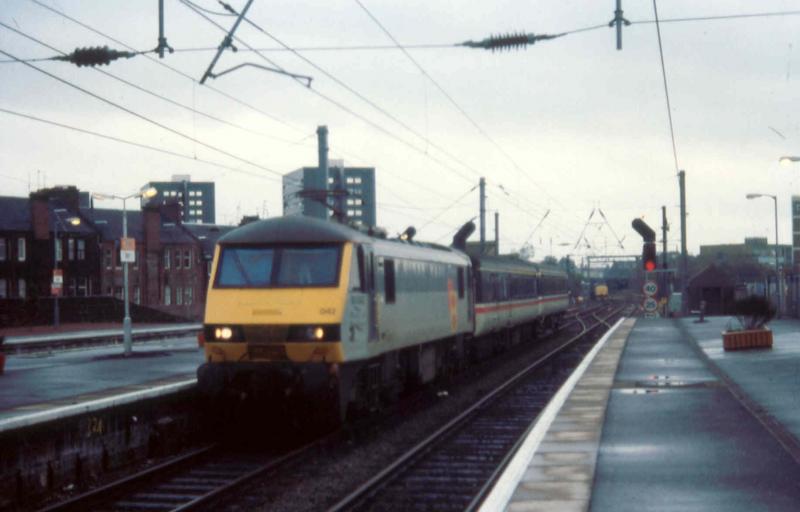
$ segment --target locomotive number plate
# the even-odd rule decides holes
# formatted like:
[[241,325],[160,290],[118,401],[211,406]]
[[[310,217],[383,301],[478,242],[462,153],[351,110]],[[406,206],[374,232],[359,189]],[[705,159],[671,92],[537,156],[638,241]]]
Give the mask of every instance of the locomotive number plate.
[[251,359],[264,359],[276,361],[277,360],[284,360],[288,359],[285,346],[281,345],[248,345],[248,354]]

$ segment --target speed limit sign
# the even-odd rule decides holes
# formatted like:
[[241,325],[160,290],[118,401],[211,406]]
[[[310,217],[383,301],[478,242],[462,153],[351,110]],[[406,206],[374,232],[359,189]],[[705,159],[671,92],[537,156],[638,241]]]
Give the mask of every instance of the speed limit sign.
[[655,295],[658,290],[657,282],[649,280],[644,283],[643,288],[644,295],[651,296]]
[[651,297],[647,297],[643,302],[643,307],[646,312],[651,313],[656,311],[658,306],[658,305],[657,301],[653,298]]

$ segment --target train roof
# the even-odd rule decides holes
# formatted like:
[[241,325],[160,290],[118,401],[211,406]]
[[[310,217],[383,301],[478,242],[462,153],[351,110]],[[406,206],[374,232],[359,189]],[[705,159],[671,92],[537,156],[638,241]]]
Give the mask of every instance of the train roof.
[[564,276],[565,272],[559,267],[542,263],[536,263],[527,261],[516,257],[505,256],[475,256],[473,259],[474,264],[480,269],[491,271],[507,272],[511,272],[527,274],[537,274],[555,276]]
[[242,245],[272,243],[321,243],[352,242],[376,244],[387,248],[384,253],[389,254],[393,253],[400,257],[418,257],[426,251],[434,250],[446,260],[445,254],[460,254],[459,260],[467,259],[466,255],[450,247],[430,243],[374,237],[342,224],[304,216],[286,216],[256,221],[234,230],[219,238],[219,243],[229,245]]
[[341,224],[304,216],[286,216],[272,218],[253,222],[232,231],[219,239],[219,244],[259,244],[275,242],[302,243],[322,242],[322,243],[355,241],[356,242],[371,242],[371,238],[365,234]]

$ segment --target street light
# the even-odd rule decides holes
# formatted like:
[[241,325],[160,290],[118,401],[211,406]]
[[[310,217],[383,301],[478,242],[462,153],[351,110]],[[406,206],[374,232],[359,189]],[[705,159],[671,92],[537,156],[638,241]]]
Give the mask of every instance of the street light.
[[794,162],[800,162],[800,156],[784,156],[780,157],[779,162],[782,165],[787,166]]
[[782,312],[783,281],[782,276],[782,272],[779,266],[778,223],[778,219],[777,196],[775,195],[755,193],[747,193],[746,198],[750,200],[762,197],[767,197],[772,198],[774,202],[775,220],[775,256],[776,276],[778,280],[778,311]]
[[[67,230],[60,215],[68,211],[63,208],[57,208],[52,210],[55,216],[54,229],[54,261],[53,282],[50,288],[55,288],[55,278],[58,268],[59,254],[59,250],[58,228],[60,223],[63,230]],[[55,292],[51,289],[54,298],[53,311],[53,327],[57,329],[60,325],[60,313],[59,298],[61,291]],[[67,223],[73,226],[79,225],[81,221],[79,217],[71,216],[65,219]],[[63,254],[63,247],[61,253]]]
[[[128,261],[123,261],[124,303],[123,336],[124,356],[129,356],[132,352],[132,331],[129,300],[128,267]],[[123,206],[123,229],[122,238],[127,240],[127,217],[126,200],[136,198],[151,198],[157,194],[157,190],[153,187],[151,187],[127,196],[120,196],[111,194],[93,193],[93,197],[98,200],[109,199],[115,199],[122,200]]]

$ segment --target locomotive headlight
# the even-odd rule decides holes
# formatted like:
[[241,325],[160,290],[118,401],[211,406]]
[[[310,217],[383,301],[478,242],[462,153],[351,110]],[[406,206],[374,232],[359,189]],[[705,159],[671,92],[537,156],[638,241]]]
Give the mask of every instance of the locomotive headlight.
[[317,340],[322,340],[324,337],[325,333],[323,328],[321,327],[316,327],[313,331],[313,338]]
[[233,335],[233,330],[229,327],[219,327],[215,329],[215,338],[218,339],[227,340],[231,339]]

